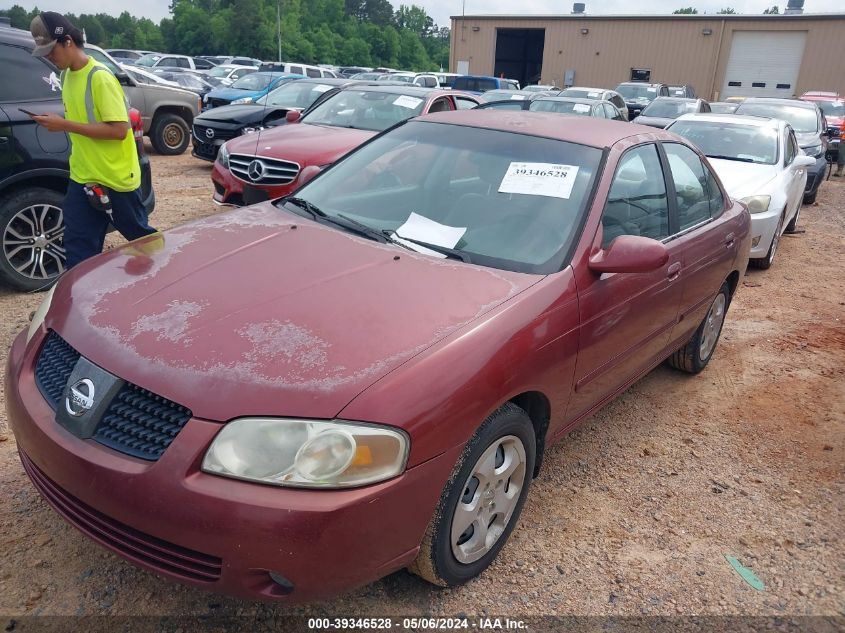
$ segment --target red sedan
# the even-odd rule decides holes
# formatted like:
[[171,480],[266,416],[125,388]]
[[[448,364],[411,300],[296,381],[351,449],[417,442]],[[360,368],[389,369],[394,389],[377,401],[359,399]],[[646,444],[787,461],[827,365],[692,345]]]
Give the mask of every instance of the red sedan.
[[97,542],[141,567],[198,587],[250,598],[312,600],[348,590],[405,567],[439,585],[458,585],[480,574],[494,559],[514,527],[547,447],[662,361],[696,374],[712,359],[729,304],[748,263],[750,219],[746,207],[729,199],[707,161],[691,144],[668,132],[625,123],[530,112],[467,111],[438,114],[407,121],[356,150],[287,198],[225,213],[167,231],[162,245],[146,238],[87,261],[64,275],[10,349],[5,388],[7,407],[23,466],[38,490],[60,515]]
[[481,103],[477,97],[464,93],[407,86],[386,85],[369,87],[347,87],[299,119],[297,112],[289,115],[290,124],[232,139],[222,147],[212,171],[215,201],[240,205],[253,203],[286,195],[299,186],[314,170],[323,168],[385,129],[406,119],[422,114],[471,108]]

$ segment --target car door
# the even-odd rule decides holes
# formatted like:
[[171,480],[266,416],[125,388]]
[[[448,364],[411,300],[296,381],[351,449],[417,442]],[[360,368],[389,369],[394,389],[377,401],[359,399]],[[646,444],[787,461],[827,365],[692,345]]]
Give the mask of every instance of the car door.
[[807,178],[807,169],[795,166],[795,158],[801,153],[792,128],[787,126],[784,132],[782,153],[783,157],[783,167],[787,181],[788,189],[787,216],[784,221],[784,225],[788,223],[798,209],[804,194]]
[[699,325],[718,290],[724,282],[735,258],[739,243],[730,228],[718,221],[728,203],[712,173],[696,152],[682,143],[664,142],[662,145],[671,176],[667,181],[670,197],[674,202],[677,225],[673,227],[673,235],[670,240],[681,257],[683,288],[677,326],[673,329],[672,340],[678,342],[687,340]]
[[602,216],[601,229],[601,247],[606,248],[619,235],[638,235],[664,241],[669,252],[668,262],[656,270],[644,273],[619,273],[591,274],[586,285],[580,281],[578,291],[580,319],[579,348],[573,392],[566,418],[575,419],[607,399],[662,360],[678,313],[682,291],[681,256],[677,243],[670,241],[670,207],[663,165],[656,144],[648,143],[627,150],[618,162]]

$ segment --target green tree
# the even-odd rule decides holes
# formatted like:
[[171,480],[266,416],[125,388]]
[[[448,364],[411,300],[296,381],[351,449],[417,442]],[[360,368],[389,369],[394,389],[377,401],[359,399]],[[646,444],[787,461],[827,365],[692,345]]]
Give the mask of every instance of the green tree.
[[770,8],[765,9],[762,14],[775,15],[779,15],[780,13],[778,5],[775,5]]
[[359,37],[344,40],[341,52],[341,58],[346,64],[360,66],[371,66],[372,62],[370,52],[370,47],[368,43]]
[[682,8],[674,10],[672,13],[675,14],[698,14],[698,10],[692,7],[685,7],[687,8]]
[[723,8],[716,13],[719,14],[736,14],[737,12],[732,8]]

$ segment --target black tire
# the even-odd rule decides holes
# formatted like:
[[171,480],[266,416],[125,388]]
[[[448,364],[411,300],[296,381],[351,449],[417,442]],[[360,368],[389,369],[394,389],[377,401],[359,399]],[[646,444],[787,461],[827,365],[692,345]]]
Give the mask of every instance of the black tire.
[[817,189],[811,193],[804,195],[803,200],[803,204],[811,204],[815,203],[816,199],[817,199],[818,189]]
[[[490,565],[506,542],[518,520],[530,486],[536,457],[536,439],[531,421],[522,409],[511,403],[506,403],[487,418],[467,444],[446,485],[422,542],[418,557],[409,569],[413,573],[436,585],[443,586],[454,586],[465,583],[478,575]],[[481,488],[480,480],[473,475],[485,467],[479,462],[489,448],[492,452],[489,456],[495,469],[505,466],[506,459],[516,467],[506,478]],[[465,516],[475,514],[488,526],[476,535],[475,520],[452,542],[452,529],[459,503],[468,508],[475,502],[478,510],[461,510]],[[462,550],[473,547],[473,538],[491,534],[475,552]],[[468,558],[466,563],[457,558],[455,549]],[[505,512],[496,512],[497,499]],[[501,474],[506,474],[508,469],[504,468]],[[520,486],[513,491],[510,486]]]
[[0,239],[2,246],[0,253],[0,280],[16,290],[34,291],[49,288],[65,269],[66,258],[63,246],[64,223],[62,211],[64,196],[55,190],[39,187],[31,187],[14,193],[0,199]]
[[163,155],[178,155],[184,153],[190,143],[190,130],[186,121],[181,117],[172,113],[163,113],[155,115],[149,134],[151,143],[156,152]]
[[782,227],[785,214],[785,209],[781,214],[775,233],[774,233],[772,241],[765,257],[761,258],[753,258],[749,259],[749,266],[763,270],[767,270],[772,266],[778,247],[782,232]]
[[[676,369],[692,374],[697,374],[705,368],[714,353],[730,303],[731,296],[729,287],[726,282],[720,289],[710,306],[707,314],[691,338],[686,344],[667,359],[668,363]],[[713,323],[710,318],[714,316],[714,309],[718,311],[721,304],[721,308],[718,323]],[[706,341],[704,337],[715,337]]]

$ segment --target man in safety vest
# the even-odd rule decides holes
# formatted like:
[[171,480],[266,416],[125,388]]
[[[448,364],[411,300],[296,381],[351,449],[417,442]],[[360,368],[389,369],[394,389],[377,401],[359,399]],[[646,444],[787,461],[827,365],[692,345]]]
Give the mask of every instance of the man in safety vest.
[[71,139],[70,178],[63,207],[65,226],[63,242],[66,253],[66,267],[70,268],[85,259],[101,252],[110,221],[128,241],[156,232],[149,224],[147,211],[142,202],[140,166],[124,93],[118,81],[106,67],[85,54],[82,33],[63,16],[54,12],[42,12],[31,21],[30,31],[35,41],[34,56],[47,58],[62,71],[62,97],[65,113],[64,117],[55,114],[31,115],[34,121],[51,131],[66,131]]

